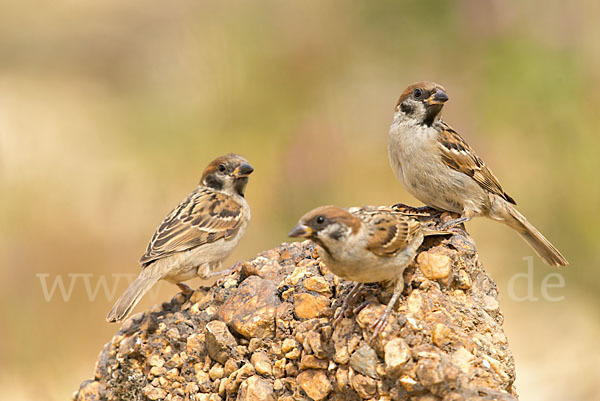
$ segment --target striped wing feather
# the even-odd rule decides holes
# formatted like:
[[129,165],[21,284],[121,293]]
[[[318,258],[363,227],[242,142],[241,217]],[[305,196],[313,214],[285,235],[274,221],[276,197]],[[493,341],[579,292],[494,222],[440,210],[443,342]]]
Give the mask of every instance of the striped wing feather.
[[441,129],[440,139],[442,154],[442,159],[447,166],[471,177],[483,188],[492,193],[499,195],[507,201],[516,205],[514,199],[504,192],[499,182],[492,172],[487,168],[482,160],[478,157],[474,151],[464,140],[460,135],[447,124],[442,122],[441,124],[442,130]]
[[373,231],[368,242],[367,247],[373,253],[380,256],[392,256],[404,249],[418,233],[420,228],[420,223],[417,221],[390,210],[385,211],[381,210],[379,211],[371,212],[369,218]]
[[145,266],[157,260],[176,253],[191,249],[203,244],[211,243],[223,238],[227,240],[235,236],[239,229],[243,220],[244,208],[231,197],[207,188],[198,188],[171,212],[161,223],[148,245],[145,254],[140,258],[140,263]]

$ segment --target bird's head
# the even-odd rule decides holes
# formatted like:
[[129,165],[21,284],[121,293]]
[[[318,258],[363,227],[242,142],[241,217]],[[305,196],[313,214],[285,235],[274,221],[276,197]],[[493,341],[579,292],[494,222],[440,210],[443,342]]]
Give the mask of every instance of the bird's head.
[[445,90],[442,86],[432,82],[418,82],[405,89],[398,101],[395,110],[396,115],[403,119],[409,119],[417,122],[418,124],[430,126],[441,117],[441,112],[444,104],[449,98]]
[[322,206],[308,212],[300,219],[298,223],[290,232],[287,236],[297,238],[306,238],[311,240],[321,246],[327,252],[331,254],[331,248],[339,246],[348,236],[358,233],[362,224],[360,219],[344,209],[334,206]]
[[204,171],[200,183],[202,185],[231,194],[237,194],[244,197],[245,188],[248,182],[248,177],[255,170],[244,157],[231,153],[217,158],[210,163]]

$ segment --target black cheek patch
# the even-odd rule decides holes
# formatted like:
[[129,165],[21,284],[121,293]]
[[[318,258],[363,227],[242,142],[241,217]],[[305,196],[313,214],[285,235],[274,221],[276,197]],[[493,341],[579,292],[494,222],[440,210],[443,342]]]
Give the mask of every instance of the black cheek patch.
[[344,233],[342,228],[340,227],[339,229],[332,232],[331,234],[331,238],[338,241],[343,237]]
[[406,114],[412,114],[414,111],[413,107],[404,102],[400,104],[400,107],[401,111]]
[[209,187],[217,190],[221,190],[223,186],[223,182],[215,177],[215,175],[211,174],[206,177],[205,181],[205,185]]

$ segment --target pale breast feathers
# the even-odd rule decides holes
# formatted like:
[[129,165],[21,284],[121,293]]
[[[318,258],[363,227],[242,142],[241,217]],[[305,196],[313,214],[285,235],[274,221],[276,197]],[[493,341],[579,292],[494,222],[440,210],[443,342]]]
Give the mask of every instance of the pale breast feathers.
[[160,225],[149,243],[145,254],[141,257],[140,262],[144,266],[158,259],[163,258],[172,254],[194,248],[202,244],[214,242],[223,238],[227,240],[235,237],[246,217],[243,206],[230,197],[206,188],[200,188],[194,192],[167,216]]
[[471,177],[483,188],[492,193],[499,195],[507,201],[516,205],[516,203],[513,198],[506,194],[494,174],[487,168],[482,160],[478,157],[474,151],[464,140],[460,135],[447,124],[442,122],[441,125],[440,140],[443,162],[448,166],[453,169]]

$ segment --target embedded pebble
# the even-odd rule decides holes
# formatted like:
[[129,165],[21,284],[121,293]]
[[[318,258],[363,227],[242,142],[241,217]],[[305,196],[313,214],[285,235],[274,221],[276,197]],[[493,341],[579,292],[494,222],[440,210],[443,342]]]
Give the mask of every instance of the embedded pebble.
[[165,398],[167,394],[166,390],[152,386],[153,385],[146,385],[148,386],[144,387],[143,392],[144,396],[151,400],[157,400]]
[[229,331],[226,324],[224,322],[216,320],[209,322],[206,326],[206,345],[209,355],[215,360],[224,365],[229,358],[229,353],[231,349],[237,346],[237,342],[233,336]]
[[275,401],[276,398],[274,392],[273,385],[269,382],[257,376],[251,376],[240,385],[237,400],[244,401]]
[[275,330],[275,312],[280,302],[277,293],[277,288],[274,282],[267,279],[263,279],[258,276],[251,276],[244,280],[237,290],[234,295],[227,298],[222,306],[218,309],[217,314],[219,319],[227,322],[236,333],[248,339],[257,338],[271,337]]
[[379,376],[376,369],[378,361],[377,355],[373,349],[369,346],[365,344],[353,353],[350,359],[350,366],[356,371],[372,378],[379,378]]
[[451,359],[452,363],[459,368],[465,373],[468,374],[471,372],[473,363],[475,362],[475,358],[473,354],[463,347],[461,347],[452,354]]
[[352,387],[358,394],[362,399],[369,399],[375,396],[377,392],[377,384],[376,380],[370,377],[359,374],[357,374],[352,377],[351,383]]
[[386,367],[389,373],[395,372],[404,366],[409,359],[411,354],[409,346],[406,343],[402,338],[395,338],[389,341],[388,341],[384,348],[384,352],[385,354],[384,358]]
[[417,257],[417,262],[420,269],[427,278],[431,280],[444,280],[448,278],[450,274],[452,263],[451,257],[447,255],[430,251],[426,251],[420,253]]
[[209,373],[210,378],[214,381],[214,380],[221,379],[225,374],[225,370],[224,368],[221,364],[217,363],[210,368]]
[[434,330],[432,334],[432,342],[439,347],[443,347],[446,344],[452,342],[452,330],[442,323],[438,323],[434,325]]
[[298,384],[307,395],[313,400],[324,400],[332,390],[332,387],[329,379],[323,370],[317,370],[311,369],[309,370],[305,370],[298,374],[297,379]]
[[314,355],[303,355],[299,367],[301,370],[308,369],[327,369],[329,365],[327,361],[323,359],[319,359]]
[[265,352],[256,352],[251,356],[251,361],[256,370],[256,372],[262,375],[272,375],[272,368],[270,360],[268,356]]
[[164,359],[157,355],[151,355],[148,361],[148,362],[151,366],[158,367],[163,367],[165,363]]
[[327,296],[331,296],[331,291],[330,287],[324,277],[318,276],[314,276],[308,278],[304,280],[304,286],[307,290],[316,292]]
[[303,319],[309,319],[324,316],[330,313],[329,304],[330,306],[330,299],[322,295],[315,295],[307,293],[301,293],[299,294],[295,294],[294,298],[295,306],[295,313],[298,318]]

